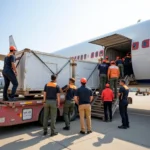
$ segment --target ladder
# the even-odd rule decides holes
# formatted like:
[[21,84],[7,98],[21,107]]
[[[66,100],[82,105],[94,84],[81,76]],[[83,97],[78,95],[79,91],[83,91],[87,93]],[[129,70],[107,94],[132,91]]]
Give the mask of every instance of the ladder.
[[[94,97],[95,97],[91,105],[91,116],[93,117],[102,118],[100,119],[104,120],[104,110],[103,103],[101,97],[101,96],[99,93],[97,96],[94,90],[93,94],[94,92]],[[112,116],[114,115],[118,106],[119,100],[117,99],[115,99],[112,104]],[[124,80],[126,81],[126,85],[128,85],[132,82],[134,81],[135,83],[135,79],[133,75],[129,76],[125,76]],[[118,89],[119,87],[120,78],[118,81]]]

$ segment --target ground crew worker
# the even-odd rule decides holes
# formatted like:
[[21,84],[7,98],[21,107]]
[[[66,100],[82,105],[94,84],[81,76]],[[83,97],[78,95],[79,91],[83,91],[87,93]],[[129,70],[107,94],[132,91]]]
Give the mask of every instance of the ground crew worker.
[[110,64],[109,57],[107,55],[106,57],[105,60],[106,58],[106,63],[108,66],[109,68]]
[[[13,101],[15,100],[15,95],[18,85],[17,77],[15,76],[17,76],[17,72],[15,64],[15,58],[16,48],[14,46],[10,46],[10,47],[9,51],[10,50],[9,54],[5,57],[4,62],[4,67],[2,72],[3,74],[5,85],[4,84],[3,96],[3,100],[6,101],[8,100]],[[7,93],[9,86],[10,82],[11,82],[13,86],[12,89],[11,93],[8,97]]]
[[51,136],[54,136],[58,134],[58,132],[55,132],[55,126],[57,114],[57,104],[59,108],[60,104],[60,89],[56,82],[56,77],[57,76],[53,75],[51,77],[51,82],[50,82],[45,85],[44,92],[44,120],[43,126],[44,132],[43,134],[46,135],[47,133],[48,119],[51,118]]
[[113,91],[113,87],[114,88],[115,94],[115,98],[117,98],[117,87],[118,79],[120,75],[119,69],[118,66],[116,66],[114,61],[111,61],[111,65],[108,70],[108,80],[110,80],[110,86]]
[[130,67],[131,59],[129,55],[129,53],[128,53],[125,58],[124,63],[124,73],[125,77],[126,75],[130,76]]
[[107,85],[104,87],[106,87],[102,92],[102,97],[101,95],[104,105],[104,109],[105,119],[106,123],[108,121],[108,117],[107,110],[109,110],[109,120],[112,121],[112,102],[114,98],[114,96],[113,92],[110,88],[110,85],[109,84],[105,84]]
[[124,68],[122,59],[120,59],[119,55],[116,60],[116,64],[119,68],[120,73],[120,77],[123,78],[124,76]]
[[131,58],[132,60],[131,55],[131,53],[129,53],[130,62],[129,65],[129,74],[132,75],[133,73],[132,62]]
[[66,96],[65,100],[64,109],[63,108],[64,116],[65,124],[66,126],[62,129],[66,130],[70,130],[70,116],[73,112],[75,106],[75,102],[74,99],[75,93],[77,89],[75,85],[73,84],[75,84],[75,80],[74,78],[70,78],[69,81],[69,85],[64,86],[62,89],[63,92],[66,92]]
[[129,88],[125,85],[125,81],[123,80],[121,80],[120,83],[121,87],[120,87],[118,95],[119,97],[119,109],[122,120],[122,125],[120,126],[117,127],[121,129],[125,129],[129,128],[129,122],[128,115],[127,111],[128,101]]
[[92,133],[91,126],[91,104],[90,104],[92,101],[93,100],[92,91],[88,88],[86,86],[87,81],[86,78],[82,78],[80,81],[81,83],[81,87],[77,89],[76,95],[75,98],[76,103],[79,105],[79,111],[80,119],[80,123],[81,129],[80,134],[85,134],[85,131],[84,118],[86,115],[87,128],[87,132],[88,134]]
[[106,60],[103,60],[103,63],[98,66],[100,79],[100,90],[102,91],[104,88],[107,81],[107,78],[108,66],[106,63]]

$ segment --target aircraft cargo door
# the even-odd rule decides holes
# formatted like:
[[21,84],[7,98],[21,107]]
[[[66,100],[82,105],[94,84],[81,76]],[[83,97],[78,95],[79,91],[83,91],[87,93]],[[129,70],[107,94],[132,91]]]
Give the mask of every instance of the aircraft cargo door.
[[115,60],[116,58],[116,56],[124,57],[129,52],[131,52],[131,45],[132,39],[129,38],[119,34],[113,34],[102,38],[96,39],[90,42],[90,43],[100,45],[105,47],[104,56],[108,56],[110,60]]

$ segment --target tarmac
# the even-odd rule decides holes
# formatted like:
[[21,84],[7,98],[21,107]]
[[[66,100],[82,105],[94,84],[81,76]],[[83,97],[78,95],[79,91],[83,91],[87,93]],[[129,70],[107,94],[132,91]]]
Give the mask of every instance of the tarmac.
[[41,127],[36,123],[31,123],[20,125],[10,127],[6,127],[0,128],[0,150],[80,150],[78,149],[87,150],[109,150],[113,149],[118,150],[150,150],[150,96],[135,96],[135,93],[130,93],[130,95],[133,99],[133,104],[129,105],[128,112],[129,112],[130,124],[131,127],[128,129],[118,129],[117,126],[121,124],[121,119],[118,110],[115,114],[112,123],[106,123],[101,120],[96,118],[92,118],[92,125],[93,133],[84,135],[79,134],[80,129],[80,125],[79,118],[72,122],[71,123],[71,131],[63,131],[64,123],[63,121],[57,121],[56,128],[59,133],[56,137],[50,137],[50,135],[44,136],[42,135],[43,131]]

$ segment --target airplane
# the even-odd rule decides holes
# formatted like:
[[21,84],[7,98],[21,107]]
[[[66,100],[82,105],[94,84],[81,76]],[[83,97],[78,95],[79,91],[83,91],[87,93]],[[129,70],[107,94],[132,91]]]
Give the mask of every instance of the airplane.
[[110,61],[111,60],[115,60],[117,56],[123,57],[127,55],[126,54],[130,52],[132,57],[132,62],[133,70],[136,81],[140,84],[146,84],[150,85],[150,68],[149,70],[150,61],[150,20],[145,21],[137,23],[128,27],[103,35],[92,39],[75,45],[58,51],[53,52],[53,54],[69,57],[71,57],[78,61],[78,60],[82,60],[89,61],[98,62],[99,57],[104,57],[108,56]]

